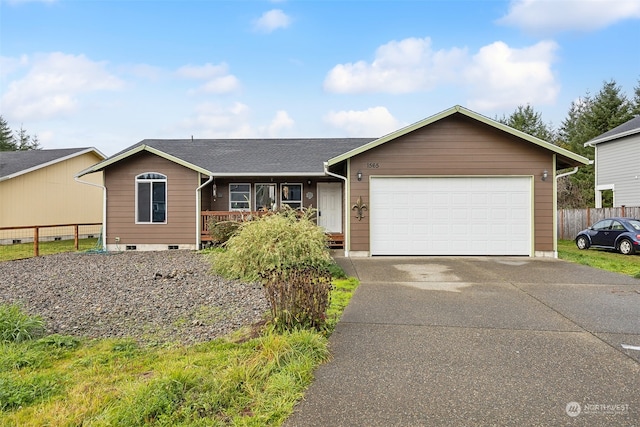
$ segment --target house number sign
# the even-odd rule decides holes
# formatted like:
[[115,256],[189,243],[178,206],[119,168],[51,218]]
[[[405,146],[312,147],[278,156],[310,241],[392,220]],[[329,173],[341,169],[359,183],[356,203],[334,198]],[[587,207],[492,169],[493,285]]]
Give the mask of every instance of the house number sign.
[[379,168],[379,163],[375,162],[368,162],[367,164],[367,168],[370,169],[375,169]]

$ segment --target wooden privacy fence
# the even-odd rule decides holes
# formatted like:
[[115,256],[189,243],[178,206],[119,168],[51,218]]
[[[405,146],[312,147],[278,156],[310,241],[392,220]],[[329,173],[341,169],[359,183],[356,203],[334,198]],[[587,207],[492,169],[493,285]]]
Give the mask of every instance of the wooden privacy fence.
[[557,221],[558,227],[558,239],[565,240],[573,240],[580,231],[592,225],[596,222],[602,219],[612,217],[621,217],[636,218],[640,219],[640,207],[623,207],[607,208],[566,209],[559,209]]

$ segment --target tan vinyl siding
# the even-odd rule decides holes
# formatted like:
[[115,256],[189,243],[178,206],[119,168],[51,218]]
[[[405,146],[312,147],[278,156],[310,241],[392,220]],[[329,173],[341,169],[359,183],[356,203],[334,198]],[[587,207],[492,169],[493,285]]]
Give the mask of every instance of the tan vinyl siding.
[[[362,197],[363,203],[369,205],[369,176],[534,176],[534,235],[534,251],[553,251],[553,153],[540,147],[462,115],[453,115],[360,154],[350,159],[350,206],[354,205],[358,197]],[[366,210],[364,219],[358,222],[353,209],[350,213],[351,234],[350,251],[369,251],[369,216]],[[544,182],[539,178],[543,170],[549,171],[549,178]],[[363,173],[363,181],[357,181],[356,175],[359,170]]]
[[[115,237],[120,237],[120,246],[143,244],[196,244],[196,207],[195,190],[199,185],[198,181],[199,173],[150,153],[143,152],[135,155],[108,168],[105,173],[105,181],[107,189],[108,204],[107,209],[107,244],[115,244]],[[145,172],[156,172],[167,176],[167,224],[135,224],[135,194],[136,176]]]
[[[101,188],[77,182],[73,179],[76,174],[102,160],[94,153],[86,153],[22,175],[0,182],[0,226],[5,227],[102,222],[102,192]],[[84,176],[82,180],[102,185],[102,172]]]

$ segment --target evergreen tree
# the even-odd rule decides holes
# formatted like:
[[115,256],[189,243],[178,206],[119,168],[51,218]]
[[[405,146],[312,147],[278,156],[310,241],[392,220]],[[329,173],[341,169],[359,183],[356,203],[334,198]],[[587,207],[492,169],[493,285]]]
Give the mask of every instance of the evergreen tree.
[[31,150],[35,150],[40,149],[40,147],[37,135],[31,136],[27,134],[25,129],[21,126],[16,139],[16,150],[21,151]]
[[0,151],[16,151],[15,139],[13,133],[5,119],[0,115]]
[[589,129],[591,133],[589,139],[594,138],[624,123],[633,118],[632,109],[632,105],[615,81],[612,80],[605,83],[594,99],[594,101],[587,113],[589,125]]
[[634,98],[632,102],[633,104],[632,113],[635,117],[640,115],[640,78],[639,78],[636,86],[634,89]]
[[546,141],[551,142],[555,141],[555,133],[552,126],[543,122],[540,113],[535,111],[530,105],[523,106],[521,104],[510,116],[506,117],[504,116],[500,119],[498,121],[513,128]]
[[39,142],[37,135],[32,136],[28,134],[22,125],[16,136],[10,128],[6,120],[0,115],[0,151],[17,151],[36,150],[41,148]]
[[[560,145],[576,153],[593,160],[594,156],[594,147],[583,146],[586,142],[624,123],[632,118],[633,105],[622,92],[620,88],[614,80],[604,83],[600,91],[593,98],[589,94],[584,98],[572,103],[567,117],[563,122],[559,131]],[[577,173],[562,179],[558,184],[558,205],[562,208],[580,208],[593,207],[595,203],[594,187],[595,183],[595,172],[594,165],[580,167]]]

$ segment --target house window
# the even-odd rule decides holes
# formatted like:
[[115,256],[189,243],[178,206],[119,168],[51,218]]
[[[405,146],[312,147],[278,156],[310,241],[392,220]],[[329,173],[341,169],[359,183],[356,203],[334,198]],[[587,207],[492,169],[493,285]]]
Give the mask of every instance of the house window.
[[302,208],[302,184],[281,184],[281,204],[286,205],[294,209]]
[[251,184],[229,184],[229,190],[230,210],[250,210],[251,190]]
[[255,184],[255,206],[257,210],[275,210],[277,207],[277,188],[276,184]]
[[141,174],[136,177],[136,223],[166,223],[167,180],[167,176],[157,173],[150,172]]

